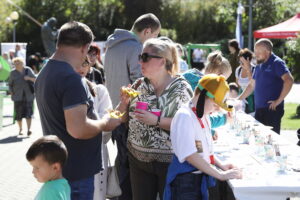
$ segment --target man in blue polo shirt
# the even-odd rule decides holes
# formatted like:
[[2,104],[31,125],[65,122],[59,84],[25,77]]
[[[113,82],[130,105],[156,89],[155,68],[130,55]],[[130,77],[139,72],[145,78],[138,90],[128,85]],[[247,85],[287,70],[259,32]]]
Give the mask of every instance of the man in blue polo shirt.
[[[255,103],[255,119],[267,126],[272,126],[274,131],[280,134],[280,129],[281,119],[284,113],[284,99],[290,91],[293,84],[293,78],[291,74],[284,61],[272,52],[273,46],[272,42],[268,39],[261,39],[256,42],[254,50],[258,66],[256,66],[253,78],[243,93],[239,97],[240,100],[244,99],[250,95],[254,89]],[[242,62],[250,66],[250,61],[243,59]]]

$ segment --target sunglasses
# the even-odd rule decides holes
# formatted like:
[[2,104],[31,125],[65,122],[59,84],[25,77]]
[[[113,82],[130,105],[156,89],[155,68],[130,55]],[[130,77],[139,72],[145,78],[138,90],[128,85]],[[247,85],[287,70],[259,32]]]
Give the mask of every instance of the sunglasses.
[[147,53],[142,53],[144,54],[139,55],[138,60],[139,58],[139,61],[146,63],[147,62],[152,58],[162,58],[164,57],[153,55],[151,55]]

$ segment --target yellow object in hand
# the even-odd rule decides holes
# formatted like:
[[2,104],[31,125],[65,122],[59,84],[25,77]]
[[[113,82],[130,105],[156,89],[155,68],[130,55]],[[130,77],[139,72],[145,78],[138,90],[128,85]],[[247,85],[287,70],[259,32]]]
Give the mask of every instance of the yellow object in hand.
[[123,87],[122,90],[122,92],[127,94],[132,98],[134,98],[141,94],[140,92],[128,87]]
[[118,119],[122,117],[125,113],[126,112],[122,113],[120,111],[116,110],[108,110],[110,117],[113,118]]

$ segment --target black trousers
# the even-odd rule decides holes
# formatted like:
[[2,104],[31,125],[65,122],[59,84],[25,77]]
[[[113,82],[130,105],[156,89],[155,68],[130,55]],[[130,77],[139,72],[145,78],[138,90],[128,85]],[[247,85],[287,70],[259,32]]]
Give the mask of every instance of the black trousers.
[[133,155],[129,154],[130,177],[131,183],[133,200],[157,200],[157,194],[159,194],[160,200],[163,200],[163,194],[166,181],[166,177],[169,163],[157,162],[156,161],[152,162],[144,162],[140,161],[133,157]]
[[271,110],[268,108],[264,108],[256,109],[255,112],[255,119],[267,126],[272,126],[274,131],[279,134],[280,134],[281,124],[281,118],[283,117],[284,113],[284,107],[282,106],[277,106],[276,110]]

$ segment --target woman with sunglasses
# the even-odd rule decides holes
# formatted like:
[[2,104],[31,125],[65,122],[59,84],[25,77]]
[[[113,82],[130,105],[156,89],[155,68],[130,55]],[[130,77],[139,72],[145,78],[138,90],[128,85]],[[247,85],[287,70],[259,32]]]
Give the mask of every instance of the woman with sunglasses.
[[[130,99],[126,93],[121,92],[121,101],[117,109],[122,112],[126,112],[127,116],[123,116],[123,121],[129,121],[129,129],[127,146],[129,151],[129,160],[130,176],[133,195],[133,200],[156,200],[158,192],[161,200],[163,193],[168,165],[171,161],[172,157],[172,152],[170,138],[170,125],[173,117],[181,105],[189,101],[192,95],[192,91],[186,80],[179,76],[177,76],[179,67],[177,51],[175,45],[158,39],[149,39],[144,44],[142,53],[139,57],[142,72],[144,77],[137,80],[131,87],[141,93],[137,98]],[[149,105],[147,110],[135,109],[137,101],[141,102],[145,102]],[[160,113],[156,115],[152,113],[155,109],[159,109]]]

